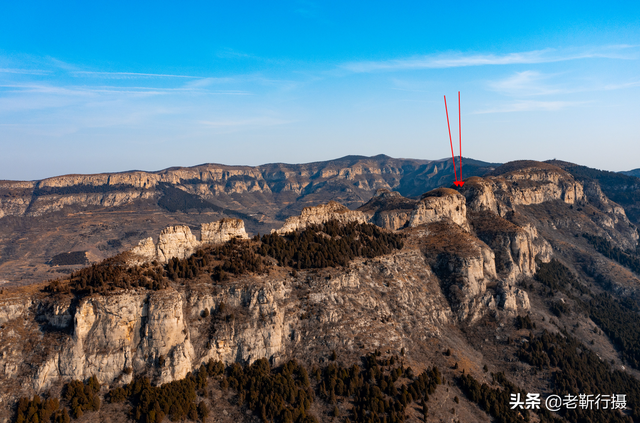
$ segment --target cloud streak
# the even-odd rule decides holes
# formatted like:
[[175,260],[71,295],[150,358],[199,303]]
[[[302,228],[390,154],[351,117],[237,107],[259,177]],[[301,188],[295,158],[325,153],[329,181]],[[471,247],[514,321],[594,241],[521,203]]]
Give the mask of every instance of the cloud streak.
[[498,81],[489,82],[489,87],[494,91],[511,96],[532,96],[549,95],[562,93],[568,91],[565,89],[555,88],[544,84],[544,81],[556,76],[554,75],[546,75],[536,71],[527,70],[529,71],[517,72],[513,75]]
[[254,118],[243,119],[233,120],[209,121],[200,121],[199,123],[208,127],[221,128],[239,127],[248,126],[270,126],[287,124],[295,122],[293,120],[289,120],[267,117],[258,117]]
[[21,68],[0,68],[0,73],[18,74],[27,75],[48,75],[52,72],[49,71],[43,70],[19,69]]
[[518,112],[541,111],[556,111],[572,107],[584,105],[590,102],[578,101],[529,101],[517,101],[495,108],[473,112],[472,114],[480,114],[503,113]]
[[355,73],[368,73],[373,72],[430,69],[439,69],[463,67],[499,65],[532,64],[547,63],[583,59],[599,58],[620,59],[632,59],[637,56],[630,54],[622,54],[621,51],[632,49],[638,46],[620,45],[622,46],[610,46],[593,49],[585,49],[581,51],[565,51],[554,49],[548,49],[510,53],[502,55],[492,54],[475,54],[453,53],[437,55],[429,55],[382,61],[370,61],[348,62],[338,66],[342,69]]
[[200,77],[187,75],[163,74],[146,73],[126,72],[117,72],[95,71],[74,71],[68,72],[74,76],[90,76],[101,77],[124,78],[136,77],[145,78],[151,77],[168,78],[178,78],[197,79]]

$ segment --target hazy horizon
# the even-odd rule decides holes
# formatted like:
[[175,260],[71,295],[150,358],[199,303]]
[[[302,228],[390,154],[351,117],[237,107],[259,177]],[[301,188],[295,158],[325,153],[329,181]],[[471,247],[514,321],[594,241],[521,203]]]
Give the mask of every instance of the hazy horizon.
[[[367,156],[355,154],[332,158],[325,160],[314,160],[306,162],[285,162],[279,161],[262,163],[255,165],[208,162],[182,166],[171,166],[159,169],[130,169],[89,173],[67,173],[52,175],[36,179],[0,179],[0,181],[35,181],[70,175],[114,174],[119,173],[139,172],[152,173],[160,172],[174,168],[191,168],[200,166],[213,165],[236,167],[257,167],[280,164],[289,165],[301,165],[339,160],[350,157],[374,158],[381,155],[386,156],[391,159],[402,160],[415,160],[429,162],[443,162],[452,161],[452,157],[448,157],[437,159],[430,159],[410,157],[394,157],[381,153],[370,156]],[[501,165],[509,162],[496,162],[463,156],[463,166],[466,159],[492,164]],[[572,163],[579,165],[583,164],[557,158],[551,158],[539,161],[543,162],[550,160],[559,160]],[[455,155],[456,166],[459,165],[459,156]],[[526,158],[522,158],[509,161],[527,160],[531,160]],[[605,171],[611,171],[607,169],[597,168],[594,169]],[[625,171],[639,170],[638,168],[635,169],[628,169]],[[463,179],[467,177],[463,174]]]
[[86,174],[192,166],[205,162],[254,166],[275,162],[300,163],[329,160],[348,155],[420,158],[451,157],[442,95],[447,96],[453,141],[458,139],[457,91],[461,92],[463,156],[491,162],[559,159],[599,169],[625,171],[640,168],[640,4],[619,4],[538,2],[534,4],[484,5],[474,3],[389,5],[381,2],[321,2],[295,0],[272,4],[249,2],[228,4],[194,3],[177,6],[163,2],[146,5],[117,2],[83,4],[7,3],[0,20],[0,180],[36,180],[64,174]]

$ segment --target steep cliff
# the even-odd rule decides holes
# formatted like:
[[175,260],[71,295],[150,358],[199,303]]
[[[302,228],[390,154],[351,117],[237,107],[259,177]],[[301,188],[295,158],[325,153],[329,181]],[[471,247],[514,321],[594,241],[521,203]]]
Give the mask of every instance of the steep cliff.
[[244,239],[248,238],[244,225],[244,222],[240,219],[221,219],[219,221],[201,225],[200,231],[201,235],[200,241],[203,243],[223,243],[233,238],[239,238]]
[[423,196],[414,209],[411,215],[408,225],[411,227],[434,222],[447,218],[464,228],[468,230],[468,224],[466,216],[466,206],[464,197],[455,190],[447,188],[440,188],[435,190],[430,191]]
[[303,209],[301,215],[288,218],[280,229],[272,231],[279,234],[284,234],[290,232],[303,229],[308,225],[325,223],[331,220],[335,220],[343,224],[352,222],[365,223],[368,219],[361,211],[353,211],[342,205],[336,202],[332,201],[329,203],[313,207],[307,207]]
[[133,260],[137,263],[155,260],[162,263],[166,263],[172,258],[176,258],[181,259],[189,256],[194,253],[196,249],[206,244],[212,244],[223,243],[233,238],[244,239],[249,238],[245,230],[243,221],[239,219],[222,219],[215,222],[202,224],[200,228],[201,239],[198,241],[188,226],[174,226],[163,229],[155,243],[151,237],[141,240],[138,245],[131,250],[134,255],[139,257],[143,260]]
[[371,223],[384,228],[392,230],[397,230],[406,227],[409,223],[413,210],[417,204],[415,200],[403,197],[400,193],[386,189],[379,189],[373,197],[366,203],[357,209],[367,215]]

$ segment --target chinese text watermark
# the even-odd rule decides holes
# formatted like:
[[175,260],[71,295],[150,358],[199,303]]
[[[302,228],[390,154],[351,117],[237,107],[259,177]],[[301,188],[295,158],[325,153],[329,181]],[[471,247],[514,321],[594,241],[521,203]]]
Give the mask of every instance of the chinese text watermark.
[[[595,395],[589,394],[582,394],[574,395],[568,394],[561,396],[553,394],[547,397],[544,401],[545,407],[550,411],[558,411],[563,408],[570,409],[607,410],[626,409],[626,394],[599,394]],[[542,399],[540,393],[529,393],[523,398],[520,393],[515,394],[511,393],[509,405],[513,409],[529,409],[533,410],[540,409],[542,403]]]

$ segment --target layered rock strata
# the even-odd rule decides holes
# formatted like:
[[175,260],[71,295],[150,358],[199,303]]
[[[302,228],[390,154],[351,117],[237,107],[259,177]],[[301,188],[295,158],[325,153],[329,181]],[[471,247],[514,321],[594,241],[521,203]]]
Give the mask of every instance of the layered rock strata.
[[293,231],[302,230],[308,226],[314,224],[316,225],[325,223],[331,220],[344,224],[355,222],[360,223],[366,223],[369,219],[360,211],[354,211],[349,209],[345,206],[331,200],[329,203],[313,207],[305,207],[302,211],[301,215],[288,218],[280,229],[271,232],[281,234],[285,234]]
[[201,237],[200,241],[197,240],[188,226],[174,226],[164,229],[160,234],[156,243],[151,237],[141,240],[138,245],[131,250],[134,255],[140,257],[145,261],[151,261],[156,260],[159,262],[166,263],[172,258],[182,259],[189,256],[204,244],[211,244],[222,243],[234,238],[247,239],[248,237],[244,227],[244,222],[239,219],[223,219],[216,222],[202,224],[200,229]]

